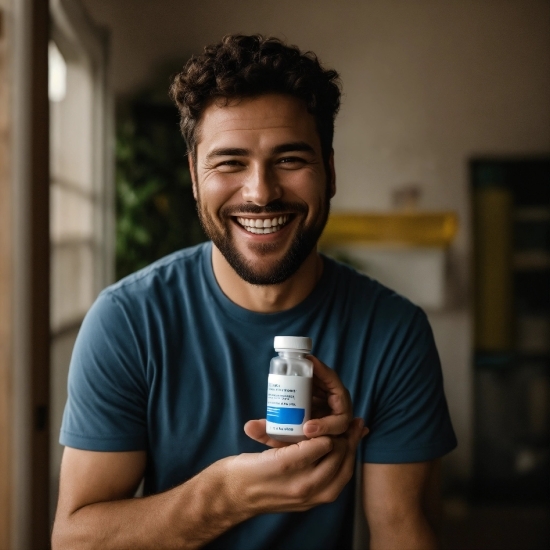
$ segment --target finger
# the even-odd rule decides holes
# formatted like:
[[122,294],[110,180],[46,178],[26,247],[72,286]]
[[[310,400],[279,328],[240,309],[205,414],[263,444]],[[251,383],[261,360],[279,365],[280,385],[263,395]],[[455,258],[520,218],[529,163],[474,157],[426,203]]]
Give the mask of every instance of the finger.
[[316,385],[313,385],[312,389],[312,393],[313,397],[322,399],[326,402],[327,396],[327,392]]
[[326,365],[313,355],[308,355],[307,358],[311,360],[313,363],[314,378],[316,378],[317,385],[323,390],[331,393],[344,387],[335,371]]
[[338,471],[334,476],[331,484],[326,486],[325,490],[320,495],[321,502],[328,501],[332,501],[333,497],[339,494],[352,477],[355,469],[356,459],[356,452],[358,444],[364,431],[369,429],[363,427],[363,420],[359,418],[355,418],[350,425],[350,427],[344,438],[337,438],[342,439],[346,442],[346,451],[342,460]]
[[247,422],[244,426],[244,431],[248,437],[265,445],[275,448],[285,447],[291,445],[291,443],[281,442],[270,437],[266,432],[266,419],[260,419],[258,420],[252,420]]
[[[310,480],[314,486],[318,486],[320,492],[324,491],[324,487],[331,484],[336,476],[338,475],[348,451],[348,443],[345,437],[336,437],[331,439],[333,443],[333,448],[331,452],[322,457],[315,467],[311,474]],[[319,438],[315,438],[307,441],[311,442],[315,441]]]
[[322,398],[321,397],[313,396],[312,399],[312,406],[323,407],[328,408],[327,400],[326,396]]
[[329,415],[332,411],[325,400],[321,400],[313,397],[312,402],[312,411],[311,418],[320,418]]
[[310,438],[313,437],[318,437],[322,435],[340,435],[346,433],[350,426],[349,415],[345,414],[337,415],[329,414],[319,418],[315,418],[305,423],[303,429],[306,436]]
[[328,437],[321,437],[314,440],[306,440],[293,444],[265,451],[264,454],[271,459],[278,461],[279,465],[287,469],[297,470],[307,468],[309,469],[315,467],[316,463],[332,451],[334,447],[334,443],[332,439]]
[[318,407],[312,407],[311,419],[319,419],[324,418],[331,414],[331,410],[327,407],[320,408]]
[[[304,426],[304,434],[308,437],[317,437],[321,435],[339,435],[345,433],[349,427],[352,417],[352,407],[350,394],[343,385],[338,376],[332,369],[330,369],[314,356],[309,356],[313,363],[314,367],[314,376],[317,383],[328,392],[327,399],[324,403],[316,397],[313,399],[314,409],[313,419],[307,422]],[[317,386],[317,395],[325,392]],[[326,409],[328,404],[329,410]],[[326,411],[326,415],[322,413]]]
[[349,414],[348,422],[351,420],[351,398],[348,391],[342,383],[335,371],[331,369],[314,356],[310,355],[307,357],[313,362],[314,370],[314,388],[316,384],[322,390],[327,391],[327,400],[334,414]]

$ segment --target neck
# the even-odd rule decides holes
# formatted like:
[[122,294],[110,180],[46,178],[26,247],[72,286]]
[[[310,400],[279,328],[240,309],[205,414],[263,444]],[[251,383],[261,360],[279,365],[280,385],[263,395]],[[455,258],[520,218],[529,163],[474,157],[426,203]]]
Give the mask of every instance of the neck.
[[213,243],[212,248],[212,262],[214,275],[223,293],[232,301],[243,308],[260,313],[274,313],[289,309],[299,304],[311,293],[322,274],[323,268],[323,262],[316,249],[313,250],[293,276],[282,283],[275,285],[253,285],[240,278],[226,260],[217,247]]

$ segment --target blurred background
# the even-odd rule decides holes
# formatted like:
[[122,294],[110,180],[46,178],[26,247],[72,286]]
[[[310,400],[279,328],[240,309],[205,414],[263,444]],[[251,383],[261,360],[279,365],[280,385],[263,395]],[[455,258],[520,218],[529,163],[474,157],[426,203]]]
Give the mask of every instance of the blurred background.
[[[460,446],[444,460],[442,537],[444,549],[546,549],[550,543],[550,8],[549,0],[297,0],[224,2],[220,0],[0,0],[0,550],[47,548],[56,499],[62,448],[56,443],[66,396],[66,379],[71,350],[83,316],[102,287],[168,253],[204,240],[195,213],[183,141],[179,134],[177,113],[166,96],[171,76],[206,45],[234,32],[271,34],[318,54],[324,64],[341,72],[343,99],[334,141],[338,190],[332,204],[334,215],[325,235],[326,251],[349,262],[411,298],[427,310],[441,357],[447,398]],[[357,548],[365,547],[358,529]]]

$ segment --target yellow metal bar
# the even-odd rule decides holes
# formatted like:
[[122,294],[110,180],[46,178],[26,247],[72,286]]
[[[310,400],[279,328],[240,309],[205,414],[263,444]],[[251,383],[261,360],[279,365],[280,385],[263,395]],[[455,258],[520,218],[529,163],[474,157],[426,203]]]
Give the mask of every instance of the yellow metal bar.
[[432,246],[447,247],[452,241],[458,229],[458,218],[455,212],[414,212],[392,213],[351,213],[335,212],[330,215],[327,225],[321,239],[321,245],[325,246],[353,242],[408,245],[417,246]]

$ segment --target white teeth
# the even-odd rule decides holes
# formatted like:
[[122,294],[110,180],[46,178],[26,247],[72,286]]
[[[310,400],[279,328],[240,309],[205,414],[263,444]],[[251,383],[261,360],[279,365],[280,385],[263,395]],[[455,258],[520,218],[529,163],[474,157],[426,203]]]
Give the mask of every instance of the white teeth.
[[255,234],[269,234],[280,230],[288,221],[289,217],[288,214],[277,218],[269,219],[257,219],[243,218],[241,217],[237,218],[238,223],[246,229],[246,230]]

